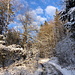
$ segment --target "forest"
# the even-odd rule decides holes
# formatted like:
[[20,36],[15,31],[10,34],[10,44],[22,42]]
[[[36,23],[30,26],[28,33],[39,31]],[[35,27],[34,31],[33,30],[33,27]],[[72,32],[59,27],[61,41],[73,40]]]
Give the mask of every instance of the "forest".
[[75,0],[37,0],[39,1],[33,0],[0,0],[0,75],[75,75]]

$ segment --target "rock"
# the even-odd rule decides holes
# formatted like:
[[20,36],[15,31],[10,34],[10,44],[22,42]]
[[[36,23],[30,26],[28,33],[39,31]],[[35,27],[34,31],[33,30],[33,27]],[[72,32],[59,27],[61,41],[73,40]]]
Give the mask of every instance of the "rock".
[[29,71],[28,72],[25,66],[14,66],[14,67],[7,69],[6,69],[2,71],[0,71],[0,75],[31,75]]
[[0,45],[0,50],[6,48],[6,46],[1,44]]
[[20,45],[12,44],[13,45],[9,45],[8,47],[15,48],[21,48],[21,46]]
[[0,41],[0,44],[5,44],[5,41]]
[[11,46],[7,46],[0,44],[0,64],[4,62],[5,67],[6,66],[10,65],[16,61],[18,61],[22,58],[24,57],[22,56],[25,56],[24,52],[22,48],[15,48]]
[[3,37],[5,36],[1,35],[0,36],[0,40],[3,40]]
[[0,44],[5,44],[4,37],[3,35],[0,35]]

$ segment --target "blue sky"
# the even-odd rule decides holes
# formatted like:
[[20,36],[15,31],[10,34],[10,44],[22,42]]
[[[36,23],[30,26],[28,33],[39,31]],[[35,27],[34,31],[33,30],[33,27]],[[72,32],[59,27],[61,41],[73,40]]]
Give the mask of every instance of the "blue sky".
[[31,9],[32,7],[32,11],[33,10],[37,13],[35,14],[42,16],[40,17],[44,17],[48,19],[53,19],[53,16],[55,12],[56,7],[59,11],[61,9],[59,3],[61,0],[21,0],[22,2],[26,1],[26,2],[29,6]]
[[57,7],[60,0],[25,0],[29,3],[30,7],[33,7],[31,8],[35,9],[39,6],[43,8],[44,10],[47,6],[51,5],[49,6],[53,6]]
[[[55,15],[55,11],[56,9],[60,10],[61,9],[59,3],[61,0],[17,0],[20,1],[22,4],[23,2],[22,7],[24,7],[29,6],[31,9],[30,14],[32,14],[32,17],[37,21],[35,21],[31,24],[35,25],[39,26],[39,25],[44,23],[44,21],[48,21],[52,20],[54,15]],[[21,28],[20,25],[21,27],[21,23],[18,23],[19,17],[23,17],[23,15],[19,13],[19,15],[18,13],[16,17],[17,21],[15,20],[16,21],[8,26],[11,27],[16,27],[14,28],[18,27],[16,28]],[[23,11],[23,10],[22,9],[22,11]],[[12,24],[13,24],[13,25],[12,26]]]

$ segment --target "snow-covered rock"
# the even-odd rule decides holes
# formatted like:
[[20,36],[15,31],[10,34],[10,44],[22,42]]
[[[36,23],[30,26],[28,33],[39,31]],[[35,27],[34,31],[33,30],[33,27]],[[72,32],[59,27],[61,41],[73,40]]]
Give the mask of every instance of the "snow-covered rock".
[[15,48],[21,48],[21,46],[19,45],[13,44],[8,46],[10,49],[10,47]]
[[16,66],[14,67],[0,71],[0,75],[32,75],[27,71],[25,66]]
[[5,44],[4,37],[4,35],[0,35],[0,44]]
[[[7,66],[15,62],[16,61],[20,60],[21,58],[25,58],[26,56],[23,49],[21,48],[16,48],[11,45],[12,46],[7,46],[0,44],[0,65],[3,63],[4,60],[4,65]],[[1,67],[2,66],[0,66],[0,67]]]
[[0,34],[0,40],[4,40],[3,39],[4,36]]
[[5,44],[5,41],[0,41],[0,44]]

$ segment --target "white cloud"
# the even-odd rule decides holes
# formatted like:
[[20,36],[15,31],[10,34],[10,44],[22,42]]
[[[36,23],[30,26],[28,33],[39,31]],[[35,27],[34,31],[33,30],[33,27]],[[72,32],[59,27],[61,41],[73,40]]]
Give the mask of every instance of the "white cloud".
[[20,14],[19,13],[16,17],[17,20],[25,20],[26,18],[24,15]]
[[38,25],[38,23],[36,22],[32,22],[32,25]]
[[[38,8],[29,12],[29,13],[34,16],[43,14],[44,12],[42,8],[40,7],[38,7]],[[33,14],[34,14],[35,15],[33,15]]]
[[43,14],[43,9],[40,7],[39,7],[35,10],[37,14]]
[[[30,13],[32,16],[34,18],[35,22],[34,23],[38,25],[45,22],[44,21],[46,21],[48,19],[44,17],[41,17],[41,15],[40,14],[43,13],[43,9],[42,9],[39,7],[39,8],[37,8],[36,10],[32,10],[32,11],[30,11]],[[36,11],[38,11],[37,13]],[[41,10],[41,12],[40,11]],[[39,13],[39,14],[38,14]],[[36,23],[35,23],[36,22]]]
[[35,10],[31,10],[33,11],[29,11],[29,13],[35,20],[37,15],[35,11]]
[[[36,21],[34,22],[35,24],[39,25],[39,24],[44,23],[44,21],[46,21],[47,19],[45,17],[41,17],[41,14],[43,14],[44,12],[43,9],[41,7],[39,7],[37,9],[34,10],[32,10],[28,12],[30,15]],[[18,14],[18,16],[16,18],[17,20],[20,20],[20,19],[25,20],[25,17],[22,14]],[[36,23],[35,22],[36,22]]]
[[23,26],[21,25],[17,26],[14,26],[14,29],[17,31],[23,32]]
[[51,16],[55,15],[56,7],[52,6],[47,6],[45,10],[45,13],[50,16]]
[[[29,11],[28,13],[31,15],[34,20],[31,25],[33,25],[35,28],[35,25],[38,30],[40,28],[39,25],[44,23],[47,19],[47,18],[41,16],[42,13],[43,15],[43,9],[40,7],[37,8],[37,9]],[[21,20],[25,20],[25,16],[21,14],[18,14],[16,18],[18,20],[23,19]],[[15,26],[15,29],[19,28],[18,29],[22,26],[19,25],[19,27],[17,26]]]
[[44,21],[48,20],[44,17],[38,16],[37,17],[37,21],[41,23],[44,23]]

